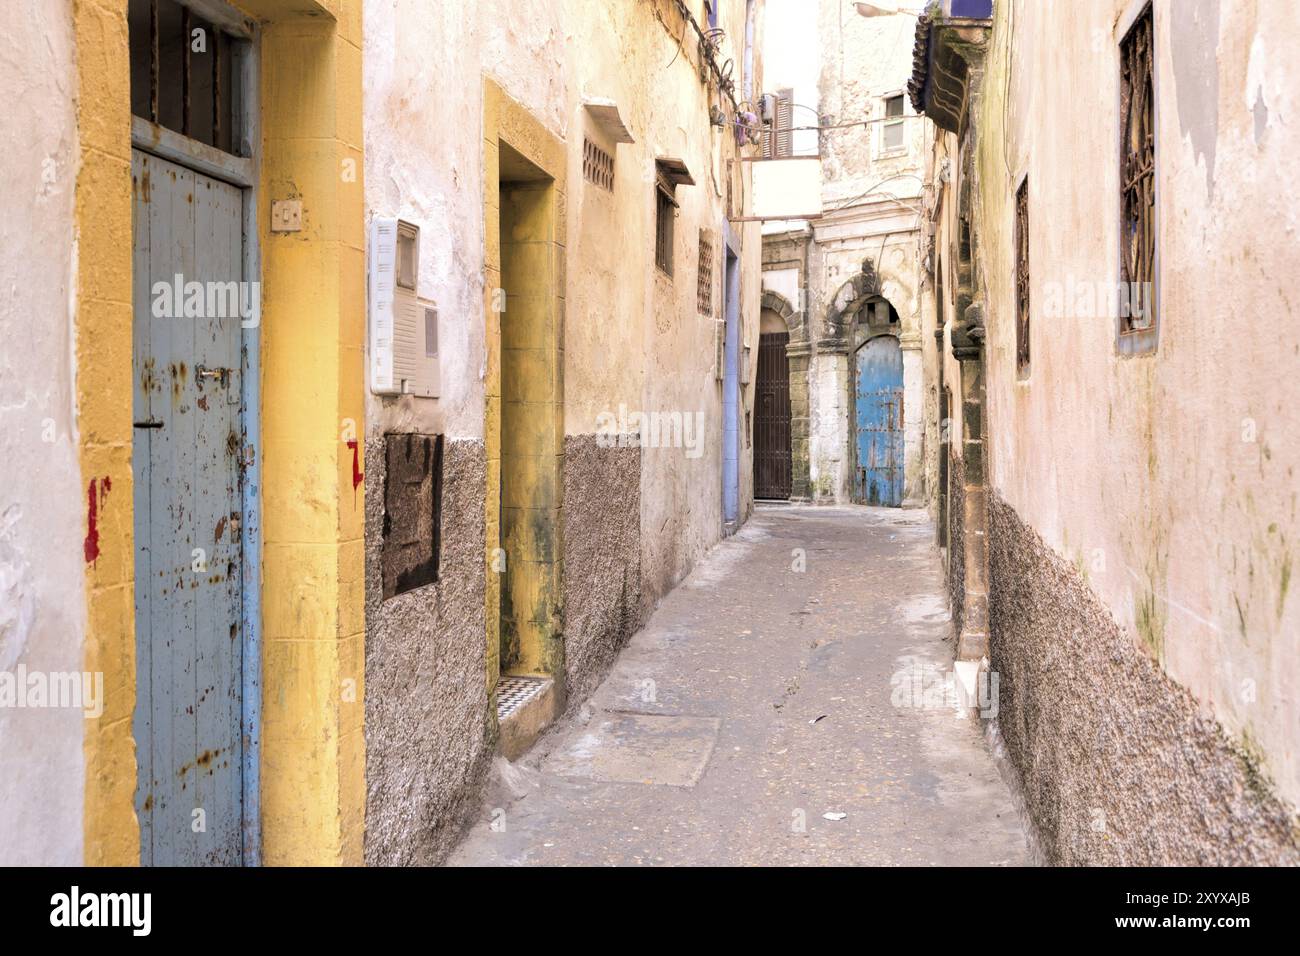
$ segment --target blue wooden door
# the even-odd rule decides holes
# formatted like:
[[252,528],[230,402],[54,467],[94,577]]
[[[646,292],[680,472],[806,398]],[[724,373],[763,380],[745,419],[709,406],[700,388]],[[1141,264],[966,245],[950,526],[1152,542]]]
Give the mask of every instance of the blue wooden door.
[[855,410],[854,414],[856,459],[854,496],[857,501],[873,505],[900,506],[903,493],[903,427],[904,419],[902,358],[898,340],[890,335],[872,338],[857,351],[856,361]]
[[141,829],[141,861],[147,865],[228,865],[242,862],[240,585],[241,581],[240,485],[241,411],[240,404],[241,322],[238,308],[229,309],[228,284],[242,280],[242,194],[237,188],[136,150],[133,154],[133,441],[137,698],[133,724],[139,762],[136,807]]

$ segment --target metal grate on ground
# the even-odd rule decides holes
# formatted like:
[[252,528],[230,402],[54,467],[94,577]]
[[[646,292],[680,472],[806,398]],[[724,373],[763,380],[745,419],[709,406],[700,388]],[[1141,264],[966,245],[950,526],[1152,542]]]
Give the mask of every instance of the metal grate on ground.
[[497,705],[499,721],[506,719],[543,691],[547,683],[547,678],[520,676],[502,676],[497,685]]

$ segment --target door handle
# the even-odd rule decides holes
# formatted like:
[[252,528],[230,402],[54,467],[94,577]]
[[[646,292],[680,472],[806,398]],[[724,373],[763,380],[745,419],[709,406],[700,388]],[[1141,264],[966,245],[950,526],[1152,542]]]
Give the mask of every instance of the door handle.
[[133,422],[133,428],[152,429],[162,429],[166,422],[155,420],[151,418],[145,421]]

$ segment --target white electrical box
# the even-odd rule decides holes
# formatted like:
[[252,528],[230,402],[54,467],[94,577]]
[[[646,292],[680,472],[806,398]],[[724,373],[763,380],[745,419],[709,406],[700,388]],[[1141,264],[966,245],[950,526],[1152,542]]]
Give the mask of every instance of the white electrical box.
[[440,383],[438,345],[437,310],[432,302],[417,298],[419,228],[413,224],[394,218],[376,217],[370,226],[368,315],[370,387],[375,394],[409,394],[424,397],[437,397]]

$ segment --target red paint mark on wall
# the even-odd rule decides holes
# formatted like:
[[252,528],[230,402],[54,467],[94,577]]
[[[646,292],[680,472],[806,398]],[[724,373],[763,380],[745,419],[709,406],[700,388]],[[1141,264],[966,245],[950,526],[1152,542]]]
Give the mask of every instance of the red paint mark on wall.
[[353,458],[352,465],[352,482],[354,490],[362,483],[364,476],[360,469],[359,460],[358,440],[350,440],[346,443],[348,448],[352,451]]
[[98,521],[100,512],[112,487],[111,477],[106,476],[102,479],[92,478],[88,486],[87,497],[87,533],[83,543],[83,555],[86,563],[94,563],[100,555]]

